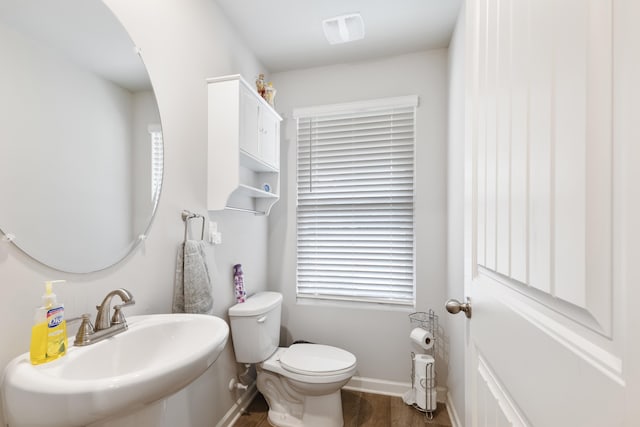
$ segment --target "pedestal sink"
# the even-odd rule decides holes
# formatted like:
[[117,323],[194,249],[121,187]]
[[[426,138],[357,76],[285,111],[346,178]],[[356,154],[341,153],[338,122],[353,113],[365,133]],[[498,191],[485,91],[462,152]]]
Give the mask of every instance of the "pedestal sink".
[[5,370],[2,386],[2,395],[6,420],[11,427],[64,427],[85,426],[104,420],[114,419],[143,408],[180,390],[201,375],[214,363],[227,342],[229,330],[225,321],[217,317],[193,314],[160,314],[128,317],[129,329],[118,335],[85,347],[70,347],[66,356],[46,364],[36,366],[30,365],[28,352],[10,362]]

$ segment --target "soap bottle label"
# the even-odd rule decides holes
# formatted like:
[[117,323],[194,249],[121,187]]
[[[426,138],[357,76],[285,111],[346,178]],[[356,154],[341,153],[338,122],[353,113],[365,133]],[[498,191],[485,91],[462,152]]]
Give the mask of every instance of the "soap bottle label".
[[47,316],[46,314],[48,328],[54,328],[58,326],[64,319],[64,307],[57,307],[51,309],[47,311]]

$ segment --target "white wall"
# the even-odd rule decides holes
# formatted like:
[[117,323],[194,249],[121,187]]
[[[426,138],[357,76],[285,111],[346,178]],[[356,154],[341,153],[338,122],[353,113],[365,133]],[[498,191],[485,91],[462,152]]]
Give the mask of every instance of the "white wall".
[[[0,242],[0,306],[7,323],[0,331],[0,368],[4,368],[8,361],[28,349],[34,307],[39,305],[43,279],[64,278],[70,282],[55,289],[61,302],[66,303],[67,316],[75,316],[85,312],[95,313],[95,307],[109,290],[124,286],[133,293],[137,304],[127,308],[127,315],[170,312],[176,249],[183,238],[183,223],[179,213],[184,209],[206,214],[207,93],[205,82],[206,77],[235,73],[241,73],[251,80],[262,68],[251,53],[239,42],[215,2],[208,0],[170,0],[159,2],[152,0],[104,0],[123,22],[135,42],[141,49],[155,89],[163,124],[165,147],[165,178],[158,211],[146,242],[124,261],[102,272],[83,275],[64,274],[45,267],[26,256],[14,247]],[[231,282],[231,265],[242,261],[250,291],[265,289],[267,218],[225,212],[211,216],[220,222],[224,245],[207,249],[214,275],[215,313],[225,318],[229,306],[233,304],[233,290]],[[175,396],[174,400],[185,400],[192,408],[182,425],[208,427],[215,424],[233,404],[235,396],[225,388],[237,369],[230,343],[208,373],[191,387]]]
[[[449,104],[447,171],[448,215],[447,240],[447,298],[454,298],[460,300],[464,298],[464,150],[465,124],[465,47],[464,6],[460,12],[455,30],[449,48]],[[461,314],[455,316],[447,315],[445,325],[450,337],[449,356],[450,366],[448,382],[450,400],[460,420],[464,420],[465,400],[465,317]]]
[[[269,288],[284,293],[283,322],[285,343],[300,339],[342,347],[354,353],[358,360],[357,376],[406,383],[410,380],[409,310],[346,306],[338,304],[296,304],[296,223],[295,219],[296,205],[296,128],[291,116],[292,108],[415,94],[420,95],[420,105],[417,110],[416,185],[415,207],[417,310],[422,311],[432,308],[442,317],[446,272],[446,180],[447,50],[436,50],[415,53],[373,61],[292,71],[273,74],[271,78],[277,90],[276,108],[285,118],[282,128],[281,165],[281,200],[275,205],[269,218],[269,252],[271,256],[269,264]],[[447,379],[446,342],[441,342],[437,371],[441,384]]]

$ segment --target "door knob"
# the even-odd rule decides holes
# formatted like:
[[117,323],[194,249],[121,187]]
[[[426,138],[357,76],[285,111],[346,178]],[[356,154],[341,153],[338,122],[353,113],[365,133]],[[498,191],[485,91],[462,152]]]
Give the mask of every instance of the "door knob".
[[465,304],[455,299],[450,299],[446,302],[445,307],[448,312],[452,314],[456,314],[460,312],[460,311],[464,312],[467,318],[471,318],[472,311],[471,306],[470,300],[468,297]]

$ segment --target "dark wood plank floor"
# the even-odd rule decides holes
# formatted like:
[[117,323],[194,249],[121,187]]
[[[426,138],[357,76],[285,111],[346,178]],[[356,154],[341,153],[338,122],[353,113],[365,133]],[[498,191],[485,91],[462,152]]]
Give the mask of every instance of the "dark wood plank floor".
[[[343,414],[345,427],[416,427],[428,425],[434,427],[448,427],[452,425],[444,405],[439,404],[433,420],[426,420],[423,414],[403,402],[401,398],[353,391],[342,390]],[[259,393],[244,413],[239,418],[233,427],[270,427],[267,418],[268,407],[262,395]]]

